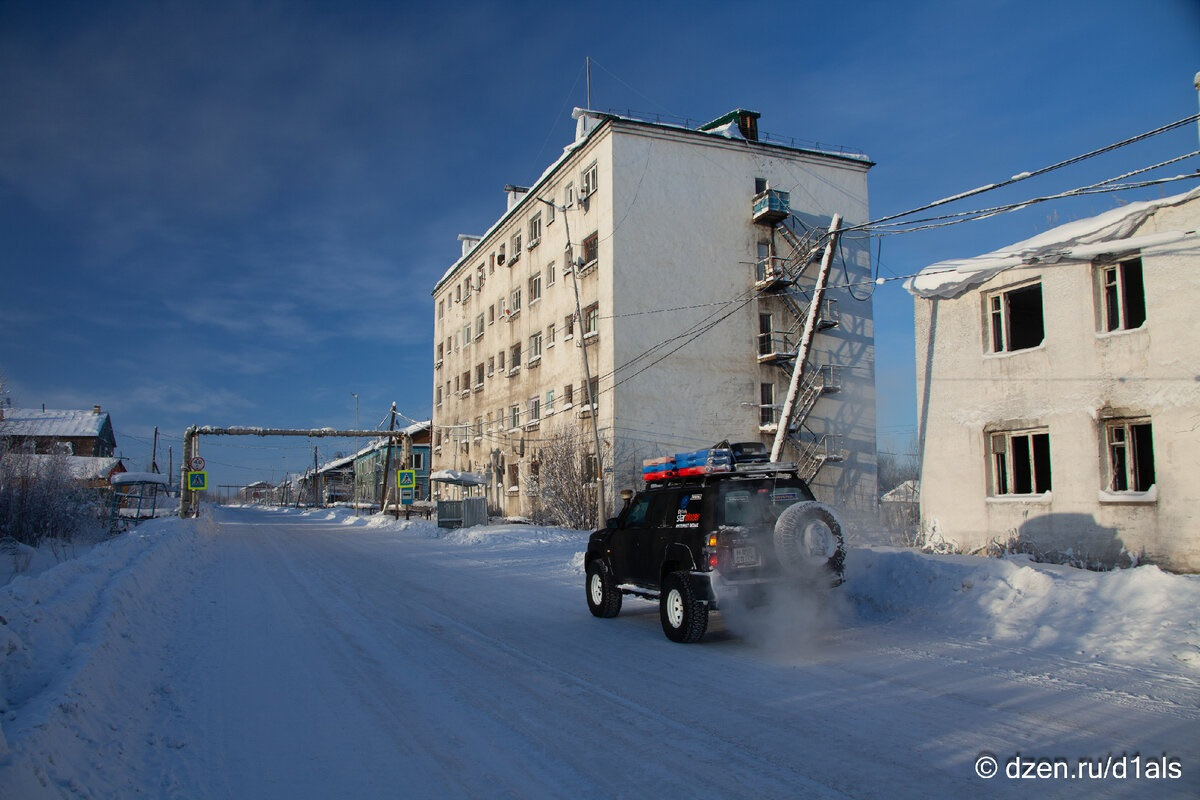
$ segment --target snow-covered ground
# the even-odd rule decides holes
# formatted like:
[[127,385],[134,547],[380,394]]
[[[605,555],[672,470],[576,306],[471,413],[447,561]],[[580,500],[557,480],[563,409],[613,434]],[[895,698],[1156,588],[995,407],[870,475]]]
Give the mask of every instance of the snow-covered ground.
[[[865,547],[851,550],[847,583],[828,602],[795,596],[752,616],[717,614],[704,643],[678,646],[662,637],[655,604],[630,598],[617,619],[595,620],[585,608],[581,553],[586,533],[525,526],[496,526],[441,533],[430,523],[325,512],[225,508],[202,520],[157,520],[38,575],[19,577],[0,590],[0,797],[719,797],[1200,796],[1200,577],[1168,575],[1153,567],[1103,574],[1029,563]],[[1067,769],[1071,777],[1020,779],[1005,774]],[[1035,759],[1066,759],[1062,768]]]

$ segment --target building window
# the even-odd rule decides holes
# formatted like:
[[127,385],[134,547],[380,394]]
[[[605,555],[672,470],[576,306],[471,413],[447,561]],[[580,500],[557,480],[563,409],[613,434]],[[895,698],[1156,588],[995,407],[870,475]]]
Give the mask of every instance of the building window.
[[506,255],[505,246],[506,245],[502,244],[498,246],[498,251],[496,255],[496,263],[502,266],[506,263]]
[[504,372],[506,368],[506,354],[504,350],[500,350],[497,355],[497,366],[500,371]]
[[445,304],[445,299],[439,299],[438,304],[438,311],[437,318],[440,320],[444,318]]
[[542,333],[539,331],[531,335],[529,341],[529,346],[528,357],[530,362],[541,357],[542,353],[542,346],[543,342]]
[[540,212],[534,214],[529,221],[528,240],[528,247],[531,249],[537,245],[540,241],[542,230],[542,216]]
[[583,240],[582,246],[583,254],[583,266],[587,266],[594,263],[598,260],[598,233],[593,233]]
[[759,326],[758,349],[759,355],[768,355],[774,352],[773,329],[773,315],[769,313],[759,313]]
[[565,405],[570,406],[573,402],[573,384],[568,384],[564,386],[563,393],[563,401]]
[[1044,330],[1041,283],[1029,285],[993,293],[986,296],[991,352],[997,353],[1015,351],[1039,346],[1044,339]]
[[567,182],[564,193],[564,206],[569,207],[573,205],[575,201],[575,187],[573,182]]
[[412,468],[416,470],[420,471],[425,469],[425,453],[422,451],[414,451],[412,454]]
[[480,313],[476,318],[475,327],[475,338],[478,339],[484,335],[484,314]]
[[1051,464],[1049,434],[1044,431],[1017,431],[1013,432],[998,432],[989,434],[992,472],[992,492],[995,496],[1044,494],[1051,491]]
[[510,316],[515,315],[521,311],[522,293],[520,288],[518,288],[513,290],[510,296],[510,304],[508,310]]
[[546,214],[546,224],[547,226],[551,224],[555,221],[556,215],[556,206],[552,204],[548,204]]
[[598,405],[599,385],[599,377],[593,377],[588,384],[588,398],[591,406],[594,408]]
[[439,342],[436,347],[436,364],[440,367],[444,359],[444,344]]
[[481,388],[484,382],[485,372],[485,367],[483,363],[476,364],[475,373],[475,388]]
[[1096,275],[1099,292],[1100,330],[1106,332],[1140,328],[1146,319],[1146,313],[1142,261],[1139,257],[1114,264],[1097,265]]
[[534,396],[528,400],[528,412],[527,423],[531,424],[539,421],[541,416],[541,402],[540,397]]
[[585,482],[594,482],[598,479],[599,473],[598,466],[598,462],[595,455],[589,453],[584,456],[582,468],[583,473],[582,477]]
[[511,244],[511,253],[509,261],[510,266],[518,260],[521,253],[522,235],[519,231],[512,235],[510,242]]
[[515,404],[510,407],[510,428],[515,429],[519,427],[520,423],[520,406]]
[[1113,420],[1105,423],[1105,437],[1107,448],[1107,490],[1114,492],[1146,492],[1155,484],[1154,458],[1151,423],[1148,419],[1135,420]]
[[542,277],[540,271],[532,275],[528,281],[528,285],[529,299],[531,304],[540,299],[542,291]]
[[556,279],[556,275],[555,262],[551,261],[546,270],[546,285],[550,286],[554,284]]
[[521,343],[517,343],[510,348],[510,356],[509,361],[510,365],[510,369],[516,369],[520,367],[521,363],[522,346]]
[[597,189],[598,175],[597,164],[594,162],[582,171],[581,175],[580,190],[580,198],[587,198]]
[[495,357],[489,357],[487,363],[486,371],[486,375],[489,376],[493,375],[495,370]]
[[546,391],[544,406],[545,413],[548,415],[553,413],[554,409],[554,404],[555,394],[553,389]]
[[462,375],[461,387],[463,392],[468,392],[471,387],[471,373],[469,369],[464,371]]
[[554,325],[547,326],[545,337],[547,347],[553,346],[556,340],[556,329]]
[[598,333],[598,304],[592,304],[585,309],[583,313],[583,329],[585,337],[593,336]]
[[564,339],[569,339],[573,337],[574,333],[574,328],[575,318],[573,314],[571,315],[567,315],[564,320]]
[[435,390],[435,405],[440,406],[442,403],[443,398],[443,394],[441,385],[438,385]]
[[771,246],[770,242],[766,240],[757,242],[756,277],[756,282],[762,283],[774,277],[773,273],[771,257]]
[[764,426],[777,424],[777,418],[775,404],[775,387],[773,383],[762,383],[760,386],[760,425]]

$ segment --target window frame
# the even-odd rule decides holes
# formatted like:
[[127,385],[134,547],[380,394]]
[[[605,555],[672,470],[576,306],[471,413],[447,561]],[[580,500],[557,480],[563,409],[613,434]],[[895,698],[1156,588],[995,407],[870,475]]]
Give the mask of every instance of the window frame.
[[1144,264],[1140,255],[1118,260],[1097,262],[1095,268],[1097,333],[1112,334],[1142,329],[1146,326],[1147,316],[1144,276]]
[[[1008,430],[986,430],[986,451],[988,455],[989,498],[1003,498],[1034,499],[1044,497],[1052,491],[1052,452],[1048,427],[1033,427]],[[1003,449],[998,448],[1002,440]]]
[[1149,417],[1109,418],[1103,421],[1101,433],[1104,452],[1103,487],[1105,492],[1125,495],[1144,494],[1151,491],[1156,485],[1152,422]]
[[[1045,299],[1041,277],[1028,281],[987,292],[983,294],[984,334],[986,352],[990,355],[1003,355],[1042,347],[1046,339],[1045,312]],[[1030,294],[1036,288],[1037,294],[1039,339],[1032,343],[1034,330],[1028,327],[1032,325],[1031,310],[1024,307],[1027,302],[1025,295]],[[1020,304],[1013,304],[1019,296]]]

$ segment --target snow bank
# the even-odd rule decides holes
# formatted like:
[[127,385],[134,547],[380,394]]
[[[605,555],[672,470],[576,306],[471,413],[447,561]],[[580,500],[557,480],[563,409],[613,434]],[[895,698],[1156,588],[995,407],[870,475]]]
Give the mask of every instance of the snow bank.
[[[209,520],[183,520],[172,518],[146,522],[134,531],[98,545],[80,557],[62,563],[36,576],[18,576],[0,590],[0,766],[6,751],[3,723],[16,717],[19,710],[28,727],[44,727],[53,716],[73,713],[62,698],[80,694],[72,687],[78,681],[87,683],[94,691],[96,682],[103,684],[102,694],[120,695],[122,658],[114,658],[114,646],[131,647],[126,621],[139,607],[153,607],[180,575],[197,564],[216,526]],[[97,661],[110,665],[103,675],[81,676]],[[99,650],[106,651],[103,658],[95,658]],[[142,630],[141,635],[154,636],[154,632]]]
[[1172,575],[1152,566],[1109,572],[1093,572],[1062,566],[1033,563],[1026,558],[996,559],[972,556],[938,556],[894,548],[865,548],[853,550],[847,560],[847,590],[863,620],[905,619],[950,635],[994,639],[1021,648],[1052,651],[1075,658],[1153,665],[1167,670],[1200,673],[1200,576]]

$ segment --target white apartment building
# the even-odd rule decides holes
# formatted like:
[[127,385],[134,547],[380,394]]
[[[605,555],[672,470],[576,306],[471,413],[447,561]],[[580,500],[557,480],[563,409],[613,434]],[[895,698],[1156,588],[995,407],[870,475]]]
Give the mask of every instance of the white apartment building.
[[930,266],[908,284],[915,301],[919,424],[922,450],[921,513],[923,524],[968,550],[994,541],[1094,565],[1125,564],[1148,560],[1177,571],[1200,571],[1200,540],[1196,528],[1196,509],[1200,502],[1200,359],[1196,344],[1195,298],[1200,294],[1200,189],[1187,194],[1123,205],[1101,215],[1069,223],[992,253]]
[[[508,208],[482,236],[460,236],[463,252],[434,288],[433,468],[480,472],[487,476],[489,502],[509,516],[530,513],[529,477],[537,474],[540,454],[560,432],[577,430],[594,458],[591,415],[596,415],[609,511],[619,509],[619,490],[640,487],[641,460],[729,441],[773,441],[796,350],[826,227],[840,213],[847,227],[867,221],[867,157],[760,138],[757,113],[739,110],[698,129],[576,109],[576,139],[531,187],[507,186]],[[876,500],[874,354],[869,250],[864,239],[848,233],[839,244],[818,335],[806,365],[786,459],[806,460],[818,498],[846,507],[873,509]],[[594,399],[584,377],[586,352]]]

